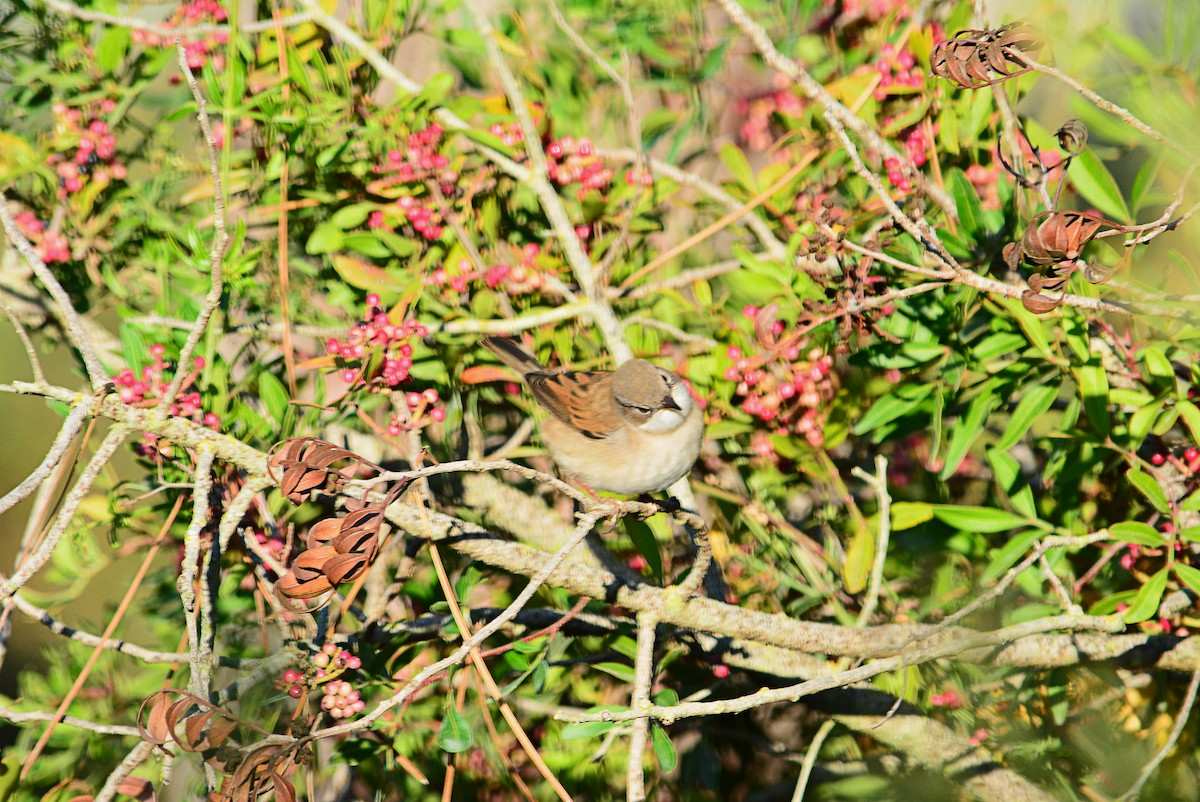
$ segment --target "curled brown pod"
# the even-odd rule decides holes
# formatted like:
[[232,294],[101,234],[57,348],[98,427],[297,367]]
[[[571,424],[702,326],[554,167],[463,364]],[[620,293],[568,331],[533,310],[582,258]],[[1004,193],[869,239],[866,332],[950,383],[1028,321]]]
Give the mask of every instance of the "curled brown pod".
[[1016,23],[995,29],[959,31],[951,38],[938,43],[931,55],[931,69],[934,74],[952,82],[961,88],[977,89],[1006,81],[1031,70],[1021,53],[1034,53],[1041,49],[1042,43],[1029,27]]

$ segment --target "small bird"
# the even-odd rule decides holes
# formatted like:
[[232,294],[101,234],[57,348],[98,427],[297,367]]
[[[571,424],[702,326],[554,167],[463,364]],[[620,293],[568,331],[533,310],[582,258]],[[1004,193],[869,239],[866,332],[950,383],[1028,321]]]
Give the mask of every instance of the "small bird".
[[561,472],[595,489],[633,496],[663,490],[688,473],[699,454],[704,427],[703,414],[679,376],[639,358],[625,363],[615,371],[574,372],[549,370],[513,339],[487,336],[482,344],[520,374],[540,405],[551,413],[542,427],[542,438]]

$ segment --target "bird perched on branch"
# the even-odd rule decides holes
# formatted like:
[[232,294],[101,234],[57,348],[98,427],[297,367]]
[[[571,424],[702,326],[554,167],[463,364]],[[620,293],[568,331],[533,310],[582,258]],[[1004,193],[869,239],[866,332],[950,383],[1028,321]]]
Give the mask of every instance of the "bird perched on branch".
[[698,456],[703,433],[703,415],[679,375],[640,359],[627,362],[614,371],[554,371],[547,368],[513,339],[488,336],[482,343],[519,374],[538,402],[551,413],[542,426],[542,439],[562,473],[597,490],[633,495],[663,490],[688,473]]

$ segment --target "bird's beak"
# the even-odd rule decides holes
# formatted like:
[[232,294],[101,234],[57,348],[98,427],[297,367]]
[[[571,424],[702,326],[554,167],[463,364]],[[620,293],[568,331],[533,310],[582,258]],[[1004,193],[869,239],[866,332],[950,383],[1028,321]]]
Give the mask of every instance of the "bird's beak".
[[678,411],[682,411],[681,409],[671,396],[667,396],[662,400],[660,408]]

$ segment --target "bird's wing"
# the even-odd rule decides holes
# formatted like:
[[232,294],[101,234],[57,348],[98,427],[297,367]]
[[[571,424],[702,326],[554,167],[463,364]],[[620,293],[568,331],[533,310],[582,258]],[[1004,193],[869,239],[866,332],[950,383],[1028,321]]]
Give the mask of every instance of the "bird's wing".
[[559,420],[591,439],[605,439],[620,429],[623,423],[612,397],[611,385],[613,374],[609,372],[579,372],[549,373],[542,372],[525,375],[526,381],[538,402]]

